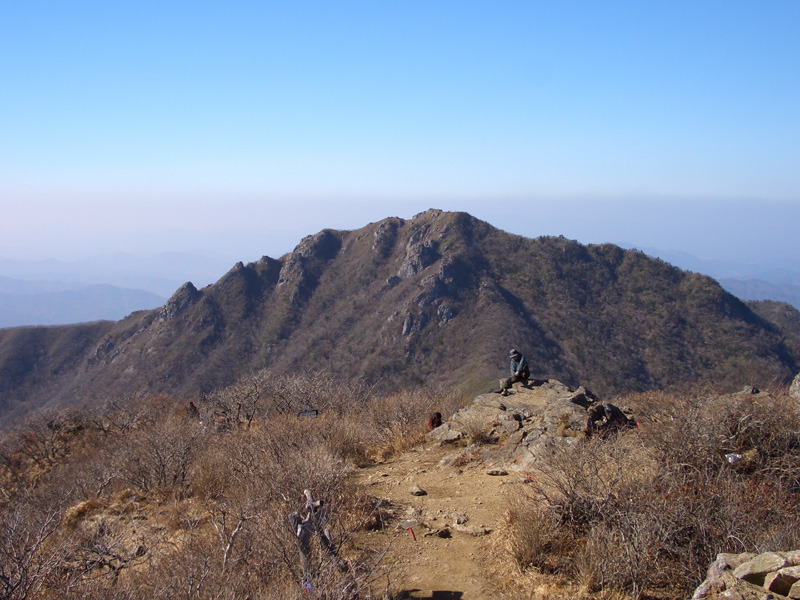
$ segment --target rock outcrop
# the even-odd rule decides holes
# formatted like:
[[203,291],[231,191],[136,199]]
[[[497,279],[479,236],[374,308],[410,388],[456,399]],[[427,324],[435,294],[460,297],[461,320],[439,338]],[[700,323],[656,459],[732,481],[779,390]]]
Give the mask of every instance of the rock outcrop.
[[723,599],[742,600],[761,600],[765,598],[776,600],[787,598],[794,600],[800,599],[800,549],[789,552],[768,552],[757,555],[752,553],[736,554],[719,554],[708,570],[706,579],[695,591],[692,600],[719,600]]
[[478,441],[499,441],[487,449],[488,457],[498,468],[527,472],[540,454],[555,444],[570,445],[587,436],[604,435],[617,429],[637,426],[620,407],[601,401],[583,386],[573,390],[562,383],[553,379],[545,381],[533,381],[528,387],[518,386],[509,397],[491,393],[478,396],[471,405],[458,411],[445,423],[428,434],[432,440],[448,444],[462,439],[468,443]]
[[794,379],[790,387],[789,391],[789,395],[796,399],[800,400],[800,373]]

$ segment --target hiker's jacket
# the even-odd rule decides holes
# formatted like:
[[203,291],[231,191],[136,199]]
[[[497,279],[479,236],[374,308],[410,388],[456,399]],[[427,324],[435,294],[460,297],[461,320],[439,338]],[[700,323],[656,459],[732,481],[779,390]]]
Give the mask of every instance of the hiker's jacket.
[[510,364],[510,372],[512,377],[518,372],[525,377],[529,372],[529,368],[526,360],[523,356],[519,356],[518,361],[512,358]]

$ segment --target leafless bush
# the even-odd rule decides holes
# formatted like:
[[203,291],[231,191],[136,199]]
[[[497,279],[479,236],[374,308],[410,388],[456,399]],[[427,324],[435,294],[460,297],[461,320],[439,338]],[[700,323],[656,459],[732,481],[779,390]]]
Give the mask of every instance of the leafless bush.
[[323,412],[332,412],[342,415],[363,410],[371,394],[370,388],[360,380],[347,382],[338,380],[323,373],[318,373],[313,376],[297,375],[277,375],[265,369],[242,377],[233,385],[210,394],[203,399],[206,414],[205,419],[210,421],[223,419],[233,425],[247,429],[255,420],[270,418],[281,415],[296,415],[307,407]]
[[[245,380],[215,397],[198,400],[192,411],[164,396],[134,397],[82,408],[82,414],[41,421],[4,438],[0,444],[1,511],[4,519],[27,504],[19,504],[29,491],[33,506],[50,506],[55,498],[66,502],[68,518],[51,520],[46,542],[37,546],[34,563],[44,565],[32,579],[51,596],[68,599],[229,598],[368,598],[372,580],[381,572],[386,549],[369,550],[355,546],[352,535],[374,519],[375,505],[358,494],[348,476],[350,462],[366,461],[375,447],[398,449],[423,439],[426,419],[432,408],[447,414],[449,399],[421,393],[374,399],[362,383],[342,384],[331,379],[272,378]],[[300,555],[288,515],[304,508],[306,487],[325,502],[331,516],[326,525],[339,560],[332,560],[328,552],[313,550],[311,588],[301,586]],[[308,403],[321,411],[317,418],[302,418],[295,413]],[[228,427],[215,426],[214,413],[224,414]],[[20,540],[20,521],[8,539]],[[148,518],[132,523],[133,514]],[[25,522],[31,526],[38,521],[30,516]],[[134,502],[129,487],[139,491]]]
[[573,540],[572,544],[559,546],[558,554],[569,556],[589,589],[618,589],[638,598],[650,587],[671,598],[685,597],[703,578],[706,567],[717,553],[790,549],[800,544],[794,516],[800,504],[797,488],[800,447],[797,436],[799,422],[796,405],[782,399],[756,395],[725,397],[697,394],[685,396],[652,393],[631,399],[652,401],[644,407],[641,431],[621,433],[605,440],[589,439],[569,448],[553,447],[535,464],[532,481],[523,486],[529,496],[539,502],[529,520],[540,524],[543,534],[527,534],[521,519],[515,519],[511,539],[517,542],[513,552],[520,564],[547,565],[549,560],[542,555],[557,540]]
[[639,513],[631,511],[616,511],[610,519],[598,522],[590,531],[582,553],[577,558],[577,568],[588,588],[598,590],[608,588],[627,591],[635,598],[639,598],[657,569],[660,552],[659,544],[664,533],[661,529],[660,524],[652,513]]
[[129,431],[143,424],[151,423],[156,420],[166,411],[170,412],[174,407],[174,402],[168,397],[161,395],[153,395],[149,396],[140,393],[120,397],[116,397],[84,407],[89,425],[96,430],[104,435],[124,435]]
[[435,396],[423,390],[417,392],[403,391],[373,399],[359,418],[365,425],[365,438],[370,448],[369,454],[377,459],[382,460],[402,452],[422,442],[426,431],[426,422],[430,413],[435,410],[444,414],[451,414],[450,406],[454,403],[451,396]]
[[[173,582],[202,587],[210,597],[227,596],[236,585],[254,597],[272,598],[276,589],[282,598],[347,598],[350,592],[365,588],[382,557],[362,553],[350,545],[351,536],[370,519],[374,506],[363,501],[348,481],[346,457],[340,453],[343,443],[336,440],[340,430],[330,427],[332,421],[323,417],[313,419],[286,416],[253,423],[249,430],[234,431],[210,444],[193,470],[193,478],[210,467],[214,473],[199,482],[193,479],[192,492],[205,505],[204,522],[188,529],[190,543],[181,546],[182,559],[168,558],[166,563],[172,582],[161,582],[163,598],[175,592]],[[303,511],[306,499],[302,491],[307,488],[314,490],[315,496],[323,500],[330,517],[326,524],[337,553],[344,562],[334,561],[326,551],[313,552],[310,568],[313,577],[305,581],[311,588],[301,587],[303,576],[296,534],[288,518],[291,513]]]
[[522,568],[533,567],[541,572],[554,573],[561,567],[560,558],[571,555],[576,543],[571,531],[563,526],[556,512],[536,501],[527,494],[527,490],[523,489],[509,496],[506,520],[509,531],[507,538],[508,550],[518,565]]
[[477,416],[469,416],[460,418],[459,425],[469,443],[479,446],[491,443],[494,440],[490,434],[490,427],[485,420]]
[[189,422],[174,415],[168,415],[158,421],[147,426],[129,432],[124,443],[120,445],[117,451],[120,476],[131,485],[143,491],[165,490],[171,493],[183,494],[188,484],[188,475],[190,467],[198,452],[199,441],[201,430],[198,424]]
[[29,497],[0,512],[0,598],[11,600],[20,600],[36,597],[60,566],[65,554],[61,546],[53,542],[61,517],[61,507],[44,505],[35,498]]

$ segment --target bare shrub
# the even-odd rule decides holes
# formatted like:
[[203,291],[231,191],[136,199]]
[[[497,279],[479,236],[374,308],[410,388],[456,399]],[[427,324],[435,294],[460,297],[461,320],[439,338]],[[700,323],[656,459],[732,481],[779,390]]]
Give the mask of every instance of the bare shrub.
[[37,597],[39,593],[56,573],[65,555],[64,549],[55,542],[56,534],[61,518],[61,507],[45,505],[32,496],[17,502],[14,506],[0,512],[0,597],[11,600],[20,600]]
[[610,519],[601,521],[595,524],[588,534],[583,552],[577,558],[578,571],[588,588],[598,590],[608,588],[627,591],[635,598],[640,598],[657,567],[660,554],[659,543],[664,532],[652,513],[639,513],[631,511],[615,511]]
[[507,549],[520,568],[533,567],[541,572],[554,573],[562,567],[561,558],[573,554],[576,541],[571,530],[562,526],[560,519],[556,512],[536,501],[527,494],[524,488],[508,496],[508,508],[506,514],[506,521],[509,531],[507,538]]
[[477,446],[485,445],[494,441],[491,435],[490,428],[484,420],[478,416],[459,417],[459,425],[463,432],[468,442]]
[[366,425],[365,437],[371,449],[370,455],[380,460],[384,460],[400,453],[422,442],[426,431],[425,426],[428,413],[439,405],[436,399],[425,393],[415,393],[407,391],[402,391],[394,394],[373,399],[368,405],[363,417],[360,417]]
[[[794,516],[800,504],[797,488],[800,447],[797,433],[800,428],[797,405],[783,398],[757,394],[717,396],[702,390],[692,394],[649,393],[623,399],[624,403],[641,409],[641,431],[621,433],[604,440],[594,439],[579,442],[572,447],[553,447],[538,459],[525,490],[530,497],[538,501],[527,520],[512,518],[511,546],[519,564],[548,565],[546,553],[556,540],[571,539],[574,544],[560,547],[557,554],[569,556],[590,590],[615,589],[638,598],[651,589],[668,598],[684,598],[703,578],[707,565],[717,553],[793,549],[800,543]],[[523,523],[535,522],[541,531],[530,534]]]
[[223,419],[238,427],[249,428],[255,420],[275,417],[281,415],[296,415],[307,407],[323,412],[333,412],[340,415],[362,410],[371,394],[370,388],[360,380],[344,382],[319,372],[314,376],[274,374],[266,368],[255,373],[243,376],[233,385],[205,396],[202,403],[205,407],[205,419],[210,421]]
[[234,472],[233,474],[230,458],[226,452],[230,446],[222,439],[209,436],[205,440],[205,446],[202,451],[193,462],[189,470],[190,494],[195,497],[204,500],[215,500],[222,497],[233,484]]
[[106,401],[86,406],[87,420],[90,426],[105,435],[123,435],[140,425],[150,423],[156,420],[165,410],[171,412],[175,404],[165,395],[153,395],[149,396],[141,393],[137,393],[124,396],[111,398]]
[[168,415],[156,422],[129,432],[125,439],[125,443],[120,445],[117,450],[120,476],[128,483],[145,492],[159,490],[180,495],[184,494],[188,485],[188,474],[192,463],[196,456],[201,432],[199,425],[181,418],[177,415]]

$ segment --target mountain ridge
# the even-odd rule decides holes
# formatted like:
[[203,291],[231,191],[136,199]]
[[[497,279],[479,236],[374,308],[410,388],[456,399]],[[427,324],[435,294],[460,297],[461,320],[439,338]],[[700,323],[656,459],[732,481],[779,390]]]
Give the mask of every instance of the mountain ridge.
[[792,377],[800,361],[795,351],[787,348],[778,325],[758,315],[709,277],[687,272],[640,252],[608,244],[586,245],[560,237],[528,238],[504,232],[465,213],[444,212],[431,209],[408,220],[391,217],[350,232],[325,229],[300,241],[294,251],[276,259],[265,256],[251,264],[237,263],[215,283],[198,290],[191,282],[180,287],[161,308],[135,313],[116,323],[32,332],[27,329],[0,331],[0,404],[10,411],[14,407],[146,391],[190,395],[209,392],[263,368],[278,373],[305,373],[310,377],[360,377],[378,387],[411,387],[436,381],[480,390],[506,371],[507,348],[517,346],[529,357],[534,377],[552,377],[570,384],[581,381],[603,394],[665,387],[696,379],[770,381]]

